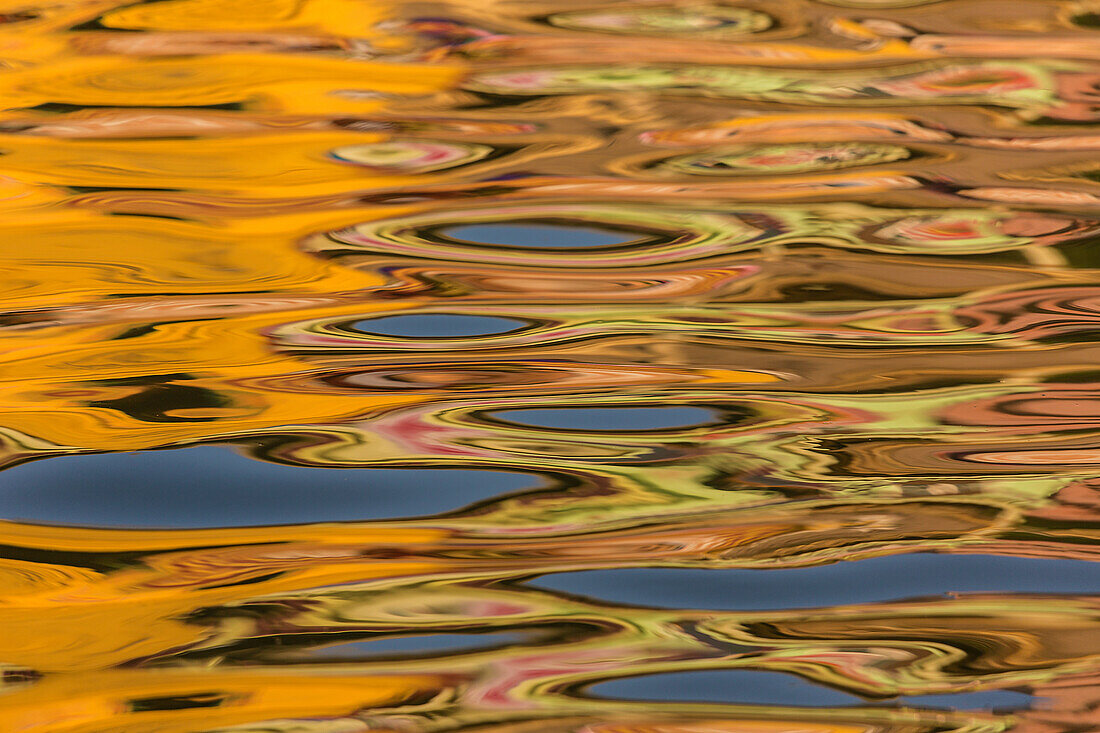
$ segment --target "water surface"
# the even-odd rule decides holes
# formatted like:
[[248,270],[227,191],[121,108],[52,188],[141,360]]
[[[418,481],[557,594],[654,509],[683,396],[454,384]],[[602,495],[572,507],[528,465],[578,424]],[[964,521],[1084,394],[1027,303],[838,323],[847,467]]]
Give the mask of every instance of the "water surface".
[[1099,728],[1100,301],[1096,249],[1100,236],[1100,7],[1090,0],[723,0],[712,2],[533,0],[163,0],[29,1],[0,8],[0,342],[0,732],[44,733],[1082,733]]

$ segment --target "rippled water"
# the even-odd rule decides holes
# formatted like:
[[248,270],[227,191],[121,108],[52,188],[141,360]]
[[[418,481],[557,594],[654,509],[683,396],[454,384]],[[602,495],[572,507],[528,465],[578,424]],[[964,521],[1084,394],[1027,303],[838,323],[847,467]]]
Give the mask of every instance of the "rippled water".
[[385,3],[368,0],[30,0],[0,4],[0,341],[0,733],[1000,733],[1083,733],[1100,729],[1100,17],[1096,0],[453,0]]

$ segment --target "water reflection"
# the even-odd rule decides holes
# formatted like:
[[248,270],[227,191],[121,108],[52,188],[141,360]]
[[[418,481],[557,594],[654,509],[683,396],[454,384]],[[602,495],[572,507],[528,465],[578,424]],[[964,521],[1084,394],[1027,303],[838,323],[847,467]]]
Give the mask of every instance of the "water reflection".
[[512,423],[569,430],[623,431],[640,431],[670,429],[714,422],[713,412],[702,408],[684,407],[642,407],[634,406],[617,408],[583,407],[558,407],[542,409],[520,409],[494,412],[490,414]]
[[523,473],[428,468],[325,470],[321,467],[286,466],[252,459],[223,447],[198,447],[168,451],[81,455],[36,461],[7,470],[0,485],[0,516],[9,520],[90,526],[168,528],[252,526],[364,520],[440,513],[537,485],[538,479]]
[[399,315],[363,320],[352,323],[351,327],[362,332],[380,335],[417,338],[456,338],[504,333],[523,327],[524,323],[516,319],[486,316],[477,316],[457,314],[424,314],[420,315]]
[[318,659],[361,659],[373,656],[402,656],[440,654],[448,654],[466,651],[490,649],[510,644],[521,643],[527,640],[523,635],[510,633],[488,633],[484,634],[434,634],[419,636],[395,637],[343,643],[310,650],[309,656]]
[[830,0],[582,3],[570,0],[60,2],[13,5],[0,14],[0,204],[8,246],[0,250],[0,732],[101,733],[1071,733],[1100,727],[1097,529],[1100,399],[1097,344],[1098,7],[1041,0]]
[[1069,595],[1092,593],[1100,579],[1100,570],[1090,561],[968,555],[911,554],[802,568],[758,569],[635,568],[558,574],[537,579],[534,586],[586,595],[622,604],[674,607],[756,610],[849,605],[938,595],[947,597],[961,593],[1052,593]]
[[596,685],[591,694],[603,697],[626,699],[659,699],[698,702],[736,703],[762,705],[841,706],[860,703],[858,697],[808,683],[796,677],[766,672],[735,670],[695,671],[648,675],[617,680]]
[[[837,707],[864,703],[859,697],[824,687],[809,684],[797,677],[766,672],[734,670],[680,672],[623,679],[597,685],[591,694],[622,699],[662,699],[695,702],[710,702],[761,705],[783,705]],[[1031,702],[1028,695],[1008,690],[990,690],[946,695],[902,696],[897,702],[910,706],[973,710],[995,710],[1006,712],[1027,707]]]
[[622,234],[584,227],[526,223],[522,224],[476,224],[454,227],[444,232],[448,237],[466,242],[518,247],[545,248],[589,248],[621,244],[625,241]]

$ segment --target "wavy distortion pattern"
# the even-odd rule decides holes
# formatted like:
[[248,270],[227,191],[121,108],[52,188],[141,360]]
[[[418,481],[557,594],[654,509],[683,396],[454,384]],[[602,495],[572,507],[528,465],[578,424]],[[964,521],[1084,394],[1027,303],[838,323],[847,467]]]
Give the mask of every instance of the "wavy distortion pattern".
[[0,731],[47,733],[1072,733],[1100,729],[1100,288],[1100,134],[1100,4],[1087,0],[607,0],[448,0],[384,4],[375,0],[4,0],[0,5],[0,277]]

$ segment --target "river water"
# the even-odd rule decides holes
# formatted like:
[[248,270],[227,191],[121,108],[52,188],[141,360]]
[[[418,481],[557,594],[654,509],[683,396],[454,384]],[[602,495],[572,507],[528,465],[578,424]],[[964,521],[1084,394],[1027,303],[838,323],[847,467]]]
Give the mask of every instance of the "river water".
[[1084,733],[1100,726],[1100,2],[1043,0],[440,0],[3,0],[0,28],[0,731],[43,733]]

